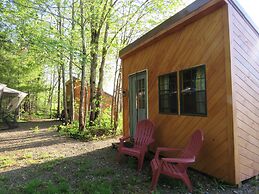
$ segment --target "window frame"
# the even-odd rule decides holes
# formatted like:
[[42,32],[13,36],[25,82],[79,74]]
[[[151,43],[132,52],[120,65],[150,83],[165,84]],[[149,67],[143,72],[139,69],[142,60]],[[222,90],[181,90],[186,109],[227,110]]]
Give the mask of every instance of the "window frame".
[[[158,106],[159,106],[158,108],[159,114],[174,115],[179,115],[179,93],[178,84],[179,86],[178,79],[178,73],[176,70],[175,72],[171,72],[166,74],[159,75],[158,78]],[[176,100],[177,98],[176,103],[177,103],[176,106],[176,110],[178,111],[174,112],[167,112],[161,111],[160,104],[161,97],[160,86],[160,78],[166,76],[170,76],[171,74],[175,74],[176,76],[176,92],[177,90],[176,96]]]
[[[208,116],[207,103],[207,84],[206,73],[207,75],[206,70],[206,65],[204,64],[196,66],[190,68],[184,69],[180,71],[179,72],[179,99],[180,107],[179,114],[185,116],[195,116],[206,117]],[[197,68],[200,67],[204,67],[204,82],[205,80],[204,85],[205,89],[203,90],[205,93],[205,100],[204,104],[205,108],[205,113],[183,113],[182,110],[183,99],[182,98],[182,83],[183,85],[182,80],[183,82],[182,77],[182,75],[184,71],[192,70]]]

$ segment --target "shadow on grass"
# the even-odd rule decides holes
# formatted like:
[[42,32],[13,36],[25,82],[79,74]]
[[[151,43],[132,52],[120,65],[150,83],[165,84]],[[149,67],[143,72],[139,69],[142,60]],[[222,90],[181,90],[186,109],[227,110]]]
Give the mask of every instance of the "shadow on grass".
[[38,141],[34,142],[21,145],[17,146],[12,146],[5,148],[0,148],[0,152],[5,152],[12,151],[16,150],[15,151],[24,149],[33,148],[49,146],[53,145],[68,142],[64,139],[60,139],[60,140],[55,139],[51,140],[44,140],[44,138],[38,138],[37,136]]
[[55,120],[44,120],[40,121],[34,121],[22,122],[18,122],[18,128],[10,129],[0,129],[0,134],[3,133],[9,132],[8,133],[16,132],[20,131],[18,132],[27,131],[31,129],[29,128],[33,128],[37,126],[41,129],[43,128],[47,128],[52,126],[54,125],[58,125],[62,124],[61,121]]
[[[26,122],[22,123],[20,127],[16,129],[6,130],[0,132],[0,144],[5,145],[2,147],[0,147],[0,152],[4,152],[15,151],[25,149],[34,148],[53,145],[67,142],[67,139],[61,138],[55,138],[55,136],[59,135],[54,131],[42,131],[42,129],[47,129],[55,125],[61,124],[60,122],[56,121],[40,121],[36,122]],[[17,134],[16,136],[12,135],[15,131]]]
[[[58,159],[39,164],[32,165],[15,170],[7,171],[9,172],[0,173],[0,193],[69,193],[109,194],[116,193],[135,193],[144,194],[149,193],[149,189],[151,181],[151,174],[149,164],[149,160],[145,161],[143,172],[139,173],[136,171],[137,163],[134,158],[123,156],[120,165],[115,160],[116,151],[110,147],[105,148],[96,150],[88,153],[73,157]],[[194,187],[194,193],[232,193],[233,187],[229,186],[196,172],[191,170],[190,174]],[[159,180],[157,193],[165,194],[174,193],[188,193],[186,188],[182,182],[178,180],[168,178],[165,176],[161,176]],[[255,188],[251,188],[251,191],[255,191]]]
[[[149,188],[150,180],[149,176],[146,176],[146,173],[139,175],[135,169],[135,164],[127,166],[128,162],[123,161],[120,166],[115,160],[116,151],[110,147],[101,149],[92,152],[73,157],[54,160],[40,164],[36,164],[2,173],[0,173],[0,193],[77,193],[147,193]],[[131,158],[129,161],[135,163]]]
[[[36,164],[32,164],[26,167],[21,168],[0,173],[0,194],[17,193],[50,193],[69,193],[110,194],[114,193],[118,194],[129,193],[148,194],[151,182],[150,160],[145,160],[144,167],[141,173],[136,171],[137,163],[135,158],[123,156],[120,165],[115,160],[116,151],[110,146],[72,157],[56,159],[47,162]],[[15,146],[10,143],[10,147],[2,147],[0,151],[8,151],[47,146],[70,141],[65,138],[54,138],[57,133],[52,131],[48,131],[36,133],[31,132],[27,133],[28,129],[38,126],[39,129],[45,129],[53,125],[53,121],[35,122],[24,123],[15,131],[27,132],[21,137],[9,137],[4,134],[6,138],[6,144],[9,141],[22,140],[20,145]],[[189,172],[194,188],[194,193],[232,193],[236,188],[230,186],[201,174],[191,170]],[[179,180],[169,178],[162,175],[159,179],[157,193],[165,194],[178,193],[187,193],[187,189],[183,183]],[[257,181],[249,185],[250,186],[246,191],[241,193],[255,193],[255,189],[258,184]],[[31,138],[39,140],[35,142],[30,142]],[[27,155],[28,159],[29,161],[33,155]],[[74,149],[75,153],[77,148],[75,145]],[[93,145],[89,142],[88,147]],[[7,134],[14,130],[9,130]]]

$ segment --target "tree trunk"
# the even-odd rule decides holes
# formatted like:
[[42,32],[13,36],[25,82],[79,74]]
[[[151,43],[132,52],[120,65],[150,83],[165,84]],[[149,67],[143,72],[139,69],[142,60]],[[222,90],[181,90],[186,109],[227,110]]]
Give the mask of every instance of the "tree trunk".
[[99,36],[100,36],[98,32],[95,28],[96,27],[92,27],[91,32],[91,49],[90,53],[91,59],[90,80],[90,117],[89,124],[92,125],[93,125],[96,118],[95,119],[96,103],[96,77],[97,61],[98,55],[97,55],[99,43]]
[[[69,110],[69,114],[70,122],[73,122],[74,118],[74,88],[73,71],[73,48],[70,52],[69,70],[69,75],[71,84],[70,85],[70,102],[69,106],[70,106]],[[74,8],[74,0],[72,0],[72,16],[71,33],[71,37],[70,44],[72,49],[73,47],[73,41],[74,37],[73,35],[75,26],[74,15],[75,15]]]
[[51,77],[51,82],[50,86],[48,99],[49,113],[49,117],[52,118],[52,109],[53,93],[56,86],[57,82],[55,82],[55,73],[54,71]]
[[85,34],[85,30],[84,13],[84,9],[83,0],[80,0],[80,15],[81,23],[80,21],[81,29],[82,47],[82,60],[81,65],[82,69],[81,76],[81,82],[80,97],[79,114],[79,130],[82,131],[83,131],[85,127],[84,111],[85,105],[84,107],[85,91],[85,75],[86,57],[86,51]]
[[118,70],[119,72],[119,57],[117,53],[116,58],[115,74],[113,82],[113,95],[111,109],[111,125],[114,129],[114,119],[115,111],[116,103],[115,104],[116,99],[115,101],[116,95],[116,91],[117,87],[116,89],[117,78],[119,75]]
[[119,74],[117,79],[116,88],[115,98],[114,113],[114,120],[113,124],[114,122],[113,134],[116,134],[117,129],[118,125],[118,119],[119,107],[121,99],[121,89],[122,91],[121,84],[122,83],[121,76],[121,67],[119,70]]
[[57,99],[58,97],[57,102],[57,116],[56,114],[57,118],[60,118],[60,112],[61,98],[60,94],[61,86],[61,70],[60,66],[56,67],[58,68],[58,92],[57,90],[58,94],[58,95]]
[[106,59],[107,51],[107,42],[109,26],[108,22],[106,22],[106,24],[103,43],[102,55],[101,64],[99,70],[99,80],[97,88],[96,101],[96,106],[95,119],[98,118],[99,115],[101,111],[101,105],[103,90],[103,86],[104,68]]
[[[65,72],[65,65],[63,59],[63,50],[64,49],[60,48],[59,53],[60,58],[60,62],[62,77],[63,93],[63,105],[62,116],[64,120],[65,124],[69,123],[68,122],[67,107],[66,93],[66,89]],[[61,42],[62,40],[62,20],[60,7],[60,3],[57,4],[58,8],[59,19],[58,23],[59,29],[59,38]]]

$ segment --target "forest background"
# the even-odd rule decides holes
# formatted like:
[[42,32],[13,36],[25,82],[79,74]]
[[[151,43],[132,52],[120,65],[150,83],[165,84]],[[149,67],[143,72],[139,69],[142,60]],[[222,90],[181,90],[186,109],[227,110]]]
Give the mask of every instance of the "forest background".
[[[65,124],[74,122],[75,114],[79,115],[78,121],[74,125],[79,131],[83,131],[90,126],[103,125],[110,129],[117,129],[119,117],[121,110],[121,69],[119,57],[119,51],[124,47],[166,19],[186,5],[180,0],[2,0],[0,6],[0,82],[12,88],[28,93],[21,110],[23,118],[45,117],[49,118],[60,117],[62,111]],[[74,90],[70,89],[70,94],[66,94],[65,83],[75,78],[81,80],[80,101],[77,105],[74,100]],[[113,99],[110,110],[102,110],[103,88],[112,88]],[[84,96],[86,91],[90,92],[89,109],[85,110],[84,105]],[[74,88],[73,81],[69,87]],[[90,90],[83,90],[86,86]]]

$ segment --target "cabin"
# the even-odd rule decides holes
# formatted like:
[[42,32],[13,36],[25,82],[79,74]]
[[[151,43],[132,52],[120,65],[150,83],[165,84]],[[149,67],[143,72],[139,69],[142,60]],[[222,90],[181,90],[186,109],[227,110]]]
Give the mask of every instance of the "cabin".
[[202,128],[205,138],[204,145],[193,168],[201,172],[232,184],[239,184],[245,180],[258,175],[259,169],[259,30],[235,0],[198,0],[193,3],[141,37],[120,51],[120,57],[122,61],[123,99],[123,121],[124,135],[134,135],[136,123],[141,119],[148,118],[152,120],[156,126],[154,138],[156,143],[150,148],[153,152],[157,146],[176,147],[183,147],[194,130]]
[[[73,77],[74,91],[75,109],[75,119],[78,120],[79,118],[79,113],[78,115],[79,109],[80,99],[81,81],[80,79]],[[103,92],[101,108],[103,109],[110,108],[112,103],[112,95],[104,91]],[[86,84],[84,93],[86,94],[84,98],[84,110],[89,110],[90,102],[90,87],[88,87],[88,84]],[[71,96],[70,98],[71,84],[71,80],[68,80],[66,83],[66,93],[68,112],[69,110],[70,106],[70,102]]]

